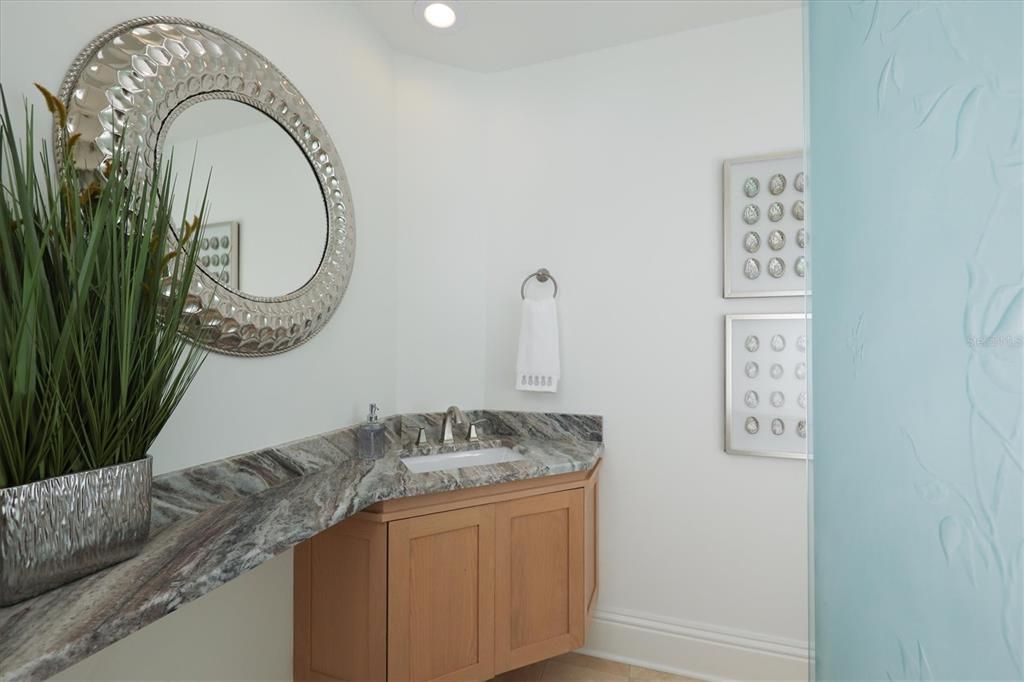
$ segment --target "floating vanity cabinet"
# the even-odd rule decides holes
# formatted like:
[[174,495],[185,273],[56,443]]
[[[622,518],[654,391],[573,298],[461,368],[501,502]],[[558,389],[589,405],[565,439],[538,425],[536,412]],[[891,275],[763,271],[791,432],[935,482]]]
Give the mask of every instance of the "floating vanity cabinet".
[[597,594],[597,467],[588,471],[379,503],[305,542],[295,551],[295,593],[294,672],[296,680],[400,682],[484,681],[500,673],[579,648],[584,645],[588,616]]

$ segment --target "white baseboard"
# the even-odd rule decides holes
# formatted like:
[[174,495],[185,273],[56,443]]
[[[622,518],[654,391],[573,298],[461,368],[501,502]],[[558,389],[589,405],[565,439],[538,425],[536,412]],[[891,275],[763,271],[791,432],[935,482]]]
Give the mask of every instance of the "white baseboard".
[[808,680],[808,648],[806,642],[774,637],[722,627],[683,621],[635,612],[594,610],[586,646],[581,653],[689,677],[716,682],[722,680],[747,680],[801,682]]

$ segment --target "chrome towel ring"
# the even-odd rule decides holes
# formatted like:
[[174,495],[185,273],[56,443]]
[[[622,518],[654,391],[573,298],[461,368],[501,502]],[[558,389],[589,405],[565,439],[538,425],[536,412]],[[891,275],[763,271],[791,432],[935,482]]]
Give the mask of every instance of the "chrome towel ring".
[[536,278],[538,282],[544,283],[550,280],[554,286],[553,297],[557,297],[558,291],[558,283],[552,274],[545,268],[541,268],[527,276],[523,281],[521,287],[521,298],[525,299],[526,298],[525,294],[526,286],[530,279]]

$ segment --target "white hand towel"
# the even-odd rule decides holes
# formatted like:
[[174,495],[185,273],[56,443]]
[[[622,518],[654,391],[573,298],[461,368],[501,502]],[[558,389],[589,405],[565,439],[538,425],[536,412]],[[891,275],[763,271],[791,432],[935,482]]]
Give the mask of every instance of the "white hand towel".
[[522,303],[522,316],[518,350],[516,388],[523,391],[556,392],[560,377],[559,338],[556,300],[552,297],[537,300],[526,298]]

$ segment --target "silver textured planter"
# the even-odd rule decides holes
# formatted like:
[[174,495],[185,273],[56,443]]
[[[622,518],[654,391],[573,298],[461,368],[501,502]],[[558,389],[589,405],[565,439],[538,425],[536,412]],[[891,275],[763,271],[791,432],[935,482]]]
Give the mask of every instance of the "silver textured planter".
[[139,553],[149,534],[151,507],[152,459],[148,456],[133,462],[67,475],[19,486],[0,489],[0,606],[8,606],[127,559]]

